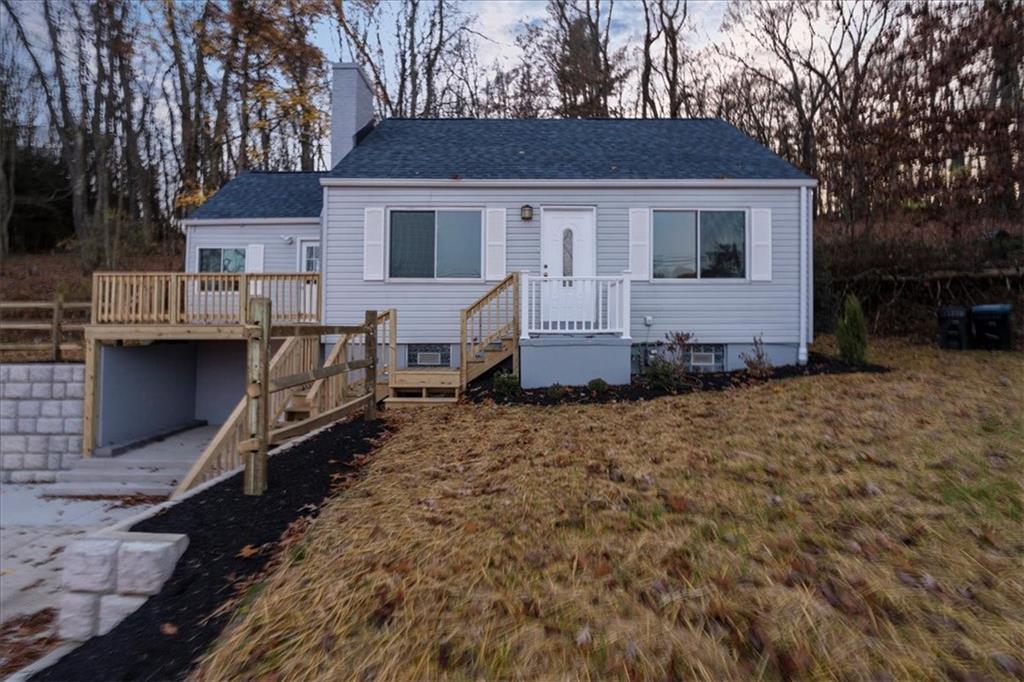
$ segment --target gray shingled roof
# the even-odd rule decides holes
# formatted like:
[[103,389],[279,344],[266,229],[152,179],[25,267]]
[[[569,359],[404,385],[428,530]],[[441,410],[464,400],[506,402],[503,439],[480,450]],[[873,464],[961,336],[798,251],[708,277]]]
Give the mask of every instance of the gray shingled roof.
[[536,119],[532,120],[482,119],[386,119],[352,150],[325,177],[351,178],[510,179],[809,179],[802,172],[727,122],[715,119]]
[[319,217],[321,213],[323,191],[319,179],[325,174],[318,172],[285,172],[249,171],[236,176],[187,217],[191,219],[237,219]]

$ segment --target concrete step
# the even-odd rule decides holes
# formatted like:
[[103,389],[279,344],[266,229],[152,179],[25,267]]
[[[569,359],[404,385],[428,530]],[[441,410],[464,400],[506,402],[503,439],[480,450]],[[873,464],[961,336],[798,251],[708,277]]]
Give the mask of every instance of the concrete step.
[[58,497],[65,496],[89,496],[122,497],[137,495],[168,496],[173,490],[173,486],[148,483],[77,482],[63,482],[48,485],[45,492],[46,495]]
[[173,485],[185,476],[187,469],[150,471],[138,469],[101,470],[93,469],[71,469],[55,473],[57,483],[66,482],[70,483],[93,482],[135,483],[150,483],[158,485]]
[[144,470],[161,469],[188,470],[201,453],[196,452],[187,457],[169,459],[171,458],[137,458],[119,457],[103,458],[93,457],[80,459],[74,465],[74,469],[93,469],[102,470],[137,469]]

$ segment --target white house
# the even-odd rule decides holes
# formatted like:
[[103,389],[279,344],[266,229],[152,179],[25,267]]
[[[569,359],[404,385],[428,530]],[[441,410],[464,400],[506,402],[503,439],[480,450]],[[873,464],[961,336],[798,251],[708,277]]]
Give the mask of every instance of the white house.
[[460,315],[511,273],[518,273],[518,357],[524,386],[583,383],[596,377],[623,384],[644,359],[643,347],[663,340],[667,332],[684,331],[695,335],[689,361],[695,370],[738,369],[755,336],[761,338],[775,365],[805,362],[811,331],[812,190],[817,183],[725,121],[710,119],[642,120],[631,119],[539,120],[405,119],[374,121],[370,85],[356,65],[336,64],[332,72],[332,170],[322,173],[245,173],[229,183],[186,221],[188,272],[319,271],[322,275],[322,319],[329,325],[359,320],[365,309],[398,310],[398,366],[460,368],[465,337]]

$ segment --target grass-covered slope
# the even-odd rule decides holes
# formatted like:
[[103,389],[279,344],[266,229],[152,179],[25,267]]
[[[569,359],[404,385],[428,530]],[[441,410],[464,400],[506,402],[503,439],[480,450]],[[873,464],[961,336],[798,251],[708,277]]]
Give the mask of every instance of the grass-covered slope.
[[395,412],[387,417],[397,431],[366,468],[366,476],[329,503],[303,543],[289,550],[203,663],[201,678],[350,679],[635,677],[723,679],[807,676],[885,679],[996,678],[1020,675],[1024,648],[1024,411],[1024,358],[1019,354],[953,353],[892,343],[875,350],[870,359],[896,368],[890,373],[807,377],[736,390],[616,404],[548,407],[501,407],[485,404]]

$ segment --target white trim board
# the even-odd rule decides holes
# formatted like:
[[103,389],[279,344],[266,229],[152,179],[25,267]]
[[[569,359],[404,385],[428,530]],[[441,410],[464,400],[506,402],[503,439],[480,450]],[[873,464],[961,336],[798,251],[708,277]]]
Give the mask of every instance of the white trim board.
[[294,225],[316,225],[321,223],[321,216],[316,217],[286,218],[243,218],[221,219],[185,219],[181,221],[182,226],[189,227],[218,226],[226,227],[231,226],[243,227],[250,226],[271,226]]
[[622,180],[596,179],[590,180],[576,179],[446,179],[352,178],[321,178],[320,183],[326,187],[437,187],[441,188],[492,187],[590,188],[761,188],[788,188],[817,187],[817,181],[812,179],[632,179]]

